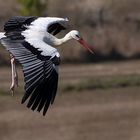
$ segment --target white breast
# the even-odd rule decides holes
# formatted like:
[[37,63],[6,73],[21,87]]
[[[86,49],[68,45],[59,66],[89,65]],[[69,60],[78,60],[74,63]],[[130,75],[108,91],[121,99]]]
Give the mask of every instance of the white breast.
[[41,55],[46,56],[52,56],[56,51],[57,53],[57,49],[56,49],[45,42],[44,41],[43,39],[46,33],[44,31],[40,31],[32,29],[28,29],[24,31],[23,30],[22,35],[26,38],[24,39],[34,47],[38,49],[40,52],[41,50]]

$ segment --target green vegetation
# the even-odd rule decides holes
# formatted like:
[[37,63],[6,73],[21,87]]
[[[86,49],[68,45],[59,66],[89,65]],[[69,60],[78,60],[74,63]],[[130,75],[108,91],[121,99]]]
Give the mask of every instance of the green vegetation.
[[[60,79],[59,88],[59,92],[62,93],[76,91],[78,92],[87,90],[104,89],[118,88],[123,87],[131,87],[140,86],[140,75],[130,74],[132,75],[121,75],[105,76],[99,76],[92,78],[81,80],[79,82],[69,83],[63,83]],[[9,95],[9,92],[11,92],[7,89],[0,88],[0,95]],[[21,94],[19,93],[24,93],[23,88],[24,87],[20,87],[16,89],[16,93]]]
[[[86,91],[98,89],[105,90],[112,89],[116,89],[126,87],[139,87],[140,85],[140,75],[139,71],[140,67],[139,65],[140,61],[127,61],[125,62],[121,62],[116,64],[112,63],[106,63],[90,65],[70,65],[64,66],[62,65],[60,72],[60,77],[59,81],[58,92],[64,94],[68,92],[75,92],[80,93],[80,91]],[[0,80],[1,81],[0,88],[0,95],[9,95],[9,88],[11,80],[10,71],[11,73],[11,71],[10,67],[1,67],[0,74],[1,75]],[[19,86],[16,90],[15,95],[24,94],[24,84],[23,75],[22,71],[20,67],[18,67],[19,81]]]
[[47,3],[49,1],[45,0],[17,0],[21,5],[21,14],[27,16],[32,15],[37,16],[44,15],[46,11]]
[[71,84],[61,84],[60,88],[62,88],[59,90],[65,91],[63,92],[72,91],[81,91],[85,90],[102,89],[107,89],[114,88],[125,87],[140,86],[140,75],[135,75],[131,74],[133,75],[121,75],[115,76],[117,75],[112,76],[108,76],[94,77],[93,79],[89,79],[75,83]]
[[0,89],[0,96],[3,96],[7,95],[7,91],[3,89]]

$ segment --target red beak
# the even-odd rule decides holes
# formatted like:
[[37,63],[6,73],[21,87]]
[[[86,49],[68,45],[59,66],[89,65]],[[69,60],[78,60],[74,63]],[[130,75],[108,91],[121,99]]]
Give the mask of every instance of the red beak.
[[92,52],[90,53],[94,54],[94,52],[90,46],[82,39],[78,40],[78,42],[84,47],[90,51],[88,52]]

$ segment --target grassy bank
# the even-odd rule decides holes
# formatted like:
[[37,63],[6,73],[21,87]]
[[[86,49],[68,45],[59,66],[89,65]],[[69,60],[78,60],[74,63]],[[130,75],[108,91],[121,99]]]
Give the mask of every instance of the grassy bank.
[[131,74],[133,75],[121,75],[105,76],[97,76],[93,78],[89,78],[81,81],[79,81],[75,83],[66,83],[68,84],[62,83],[60,85],[60,90],[64,92],[73,91],[81,91],[86,90],[103,89],[107,89],[114,88],[125,87],[140,86],[140,75],[135,74],[137,75]]
[[[92,78],[88,78],[84,80],[79,80],[76,82],[71,83],[67,82],[68,83],[63,82],[60,78],[59,88],[58,88],[60,93],[64,93],[76,91],[77,92],[89,90],[100,89],[106,89],[127,87],[131,87],[140,86],[140,75],[136,74],[131,74],[133,75],[119,75],[103,76],[96,76]],[[1,87],[0,90],[0,95],[9,95],[9,91],[10,92],[8,88],[5,89]],[[16,93],[18,93],[19,94],[24,92],[23,90],[23,86],[16,88]]]
[[[76,91],[76,92],[92,90],[99,89],[107,89],[123,87],[131,87],[140,86],[140,64],[139,66],[140,61],[136,61],[128,61],[112,63],[104,63],[92,64],[72,65],[61,65],[60,68],[60,76],[59,81],[58,92],[63,94],[64,93]],[[11,81],[11,71],[10,67],[1,67],[0,70],[0,95],[9,95],[9,89]],[[22,95],[24,92],[24,83],[23,74],[21,69],[19,66],[18,70],[19,78],[19,86],[16,90],[16,95],[21,93]]]

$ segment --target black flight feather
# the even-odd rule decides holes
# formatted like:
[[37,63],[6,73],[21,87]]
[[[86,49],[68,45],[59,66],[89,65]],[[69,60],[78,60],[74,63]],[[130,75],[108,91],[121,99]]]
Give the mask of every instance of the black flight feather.
[[27,100],[28,100],[27,107],[33,109],[31,110],[35,110],[35,109],[40,112],[42,109],[43,111],[43,115],[45,115],[48,109],[48,108],[53,102],[56,94],[58,81],[58,74],[55,69],[56,66],[59,65],[60,61],[60,59],[59,57],[55,57],[51,59],[45,58],[47,59],[39,59],[38,57],[38,53],[34,54],[30,50],[29,48],[28,50],[26,45],[29,43],[25,43],[24,44],[25,40],[21,40],[19,39],[13,40],[9,37],[6,37],[1,39],[1,43],[5,46],[8,51],[13,54],[14,57],[22,64],[24,76],[25,77],[24,82],[25,80],[25,93],[22,99],[21,103],[23,103]]
[[33,16],[27,17],[19,16],[15,16],[11,18],[5,23],[4,27],[4,31],[9,32],[14,31],[18,31],[16,30],[20,31],[18,30],[22,31],[26,29],[25,25],[30,25],[31,23],[32,22],[38,18],[38,17]]
[[55,23],[51,24],[48,28],[48,32],[54,35],[58,34],[61,30],[65,30],[66,28],[62,25],[59,23]]

